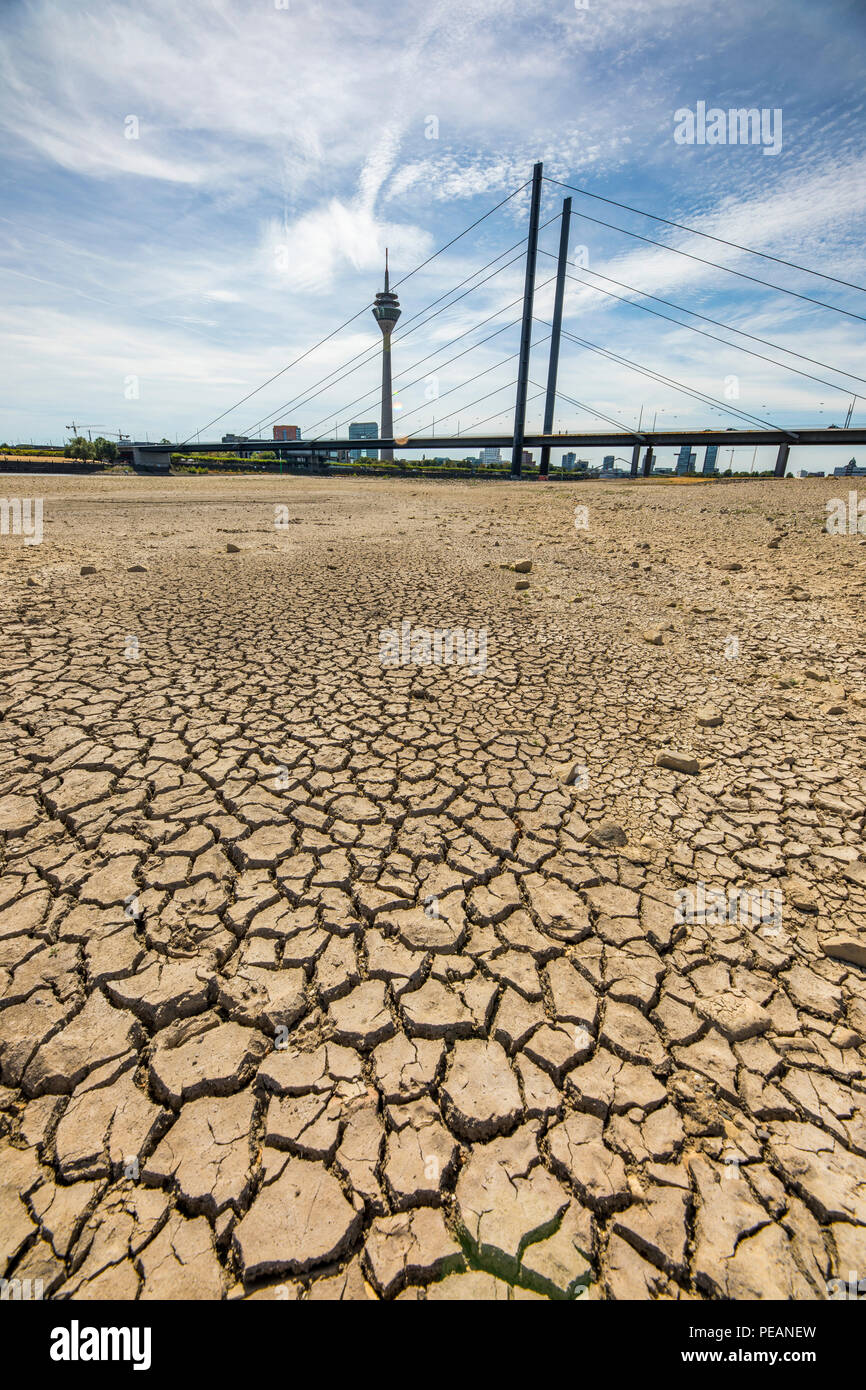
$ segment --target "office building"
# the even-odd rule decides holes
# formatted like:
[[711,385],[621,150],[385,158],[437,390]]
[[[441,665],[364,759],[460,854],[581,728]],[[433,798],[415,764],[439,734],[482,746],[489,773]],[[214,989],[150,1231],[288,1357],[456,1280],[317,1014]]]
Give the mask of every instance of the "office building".
[[501,449],[498,447],[485,447],[480,450],[478,462],[483,467],[498,466],[501,462]]
[[300,427],[296,425],[273,425],[273,441],[282,442],[297,441],[301,439],[301,434]]
[[[379,438],[379,428],[376,422],[354,422],[349,424],[349,439],[365,440]],[[348,451],[350,460],[356,460],[362,457],[377,457],[377,451],[369,451],[357,449]]]
[[705,451],[705,456],[702,470],[704,475],[717,473],[716,461],[718,452],[718,445],[707,445]]
[[685,444],[680,447],[677,459],[675,470],[677,475],[686,475],[694,472],[696,454],[689,444]]

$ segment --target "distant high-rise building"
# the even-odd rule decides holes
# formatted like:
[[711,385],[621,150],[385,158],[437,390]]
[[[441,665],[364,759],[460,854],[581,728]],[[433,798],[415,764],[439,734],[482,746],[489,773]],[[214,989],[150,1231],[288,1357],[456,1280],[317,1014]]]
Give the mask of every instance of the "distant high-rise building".
[[716,462],[718,451],[718,445],[706,445],[703,467],[703,474],[712,474],[716,472]]
[[[388,250],[386,249],[384,283],[384,291],[377,293],[372,311],[383,334],[381,420],[381,437],[385,439],[393,437],[393,413],[391,359],[391,334],[401,312],[397,295],[389,290]],[[381,450],[381,460],[393,460],[393,447],[386,447]]]
[[497,465],[501,462],[501,449],[498,447],[484,447],[480,449],[479,462],[481,466],[486,467]]
[[564,471],[575,471],[576,455],[574,452],[568,452],[563,455],[561,465]]
[[[362,440],[379,438],[379,426],[374,422],[354,422],[349,424],[349,438]],[[350,460],[356,460],[363,456],[369,457],[368,451],[358,450],[349,450],[349,456]],[[376,451],[373,451],[373,456],[376,457]]]
[[280,442],[297,441],[301,439],[301,434],[300,427],[296,425],[273,425],[273,439]]
[[614,470],[615,456],[611,455],[608,455],[603,457],[602,471],[606,473]]
[[527,450],[523,450],[522,455],[522,467],[532,466],[533,462],[532,453]]
[[694,472],[694,467],[696,456],[690,445],[685,444],[680,447],[675,470],[677,475],[685,475]]

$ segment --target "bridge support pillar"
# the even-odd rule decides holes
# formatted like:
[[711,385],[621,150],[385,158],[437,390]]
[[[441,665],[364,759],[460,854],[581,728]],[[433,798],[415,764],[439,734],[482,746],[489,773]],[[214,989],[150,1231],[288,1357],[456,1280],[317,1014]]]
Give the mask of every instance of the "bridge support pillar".
[[651,445],[648,445],[646,451],[643,463],[643,468],[642,473],[645,478],[651,475],[652,468],[654,461],[654,453]]
[[[556,283],[543,428],[543,432],[546,436],[552,432],[554,417],[564,294],[572,201],[569,196],[563,200]],[[544,445],[541,450],[539,476],[546,478],[549,473],[550,445]]]
[[532,187],[525,278],[524,298],[514,422],[511,478],[521,476],[525,431],[525,420],[530,352],[533,317],[533,308],[543,164],[539,161],[533,167]]
[[152,449],[142,450],[134,445],[131,447],[133,467],[141,470],[169,473],[171,465],[171,450],[157,451]]
[[779,445],[774,473],[775,477],[784,477],[785,475],[790,446],[788,442],[784,441]]
[[641,446],[640,442],[636,442],[633,447],[630,472],[632,477],[638,476],[640,457],[640,452]]

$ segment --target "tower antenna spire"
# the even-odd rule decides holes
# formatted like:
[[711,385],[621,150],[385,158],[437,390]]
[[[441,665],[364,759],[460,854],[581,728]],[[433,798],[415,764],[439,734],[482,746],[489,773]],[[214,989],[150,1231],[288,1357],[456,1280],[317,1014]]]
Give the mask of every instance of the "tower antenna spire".
[[384,289],[387,294],[389,291],[389,280],[388,257],[388,249],[386,246],[385,261],[385,272]]

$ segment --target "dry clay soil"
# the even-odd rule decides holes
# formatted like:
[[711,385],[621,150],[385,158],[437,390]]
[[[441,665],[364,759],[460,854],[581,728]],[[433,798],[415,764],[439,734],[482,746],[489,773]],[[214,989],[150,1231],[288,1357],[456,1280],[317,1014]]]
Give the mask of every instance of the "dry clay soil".
[[[290,478],[76,479],[4,478],[6,495],[44,493],[44,542],[0,538],[3,651],[0,675],[0,1276],[39,1279],[52,1298],[827,1298],[829,1281],[866,1268],[866,776],[865,537],[827,534],[824,502],[849,488],[834,480],[707,484],[474,485]],[[381,664],[379,631],[401,625],[487,630],[486,665]],[[714,921],[698,895],[745,888],[782,905],[763,923],[733,895]]]

